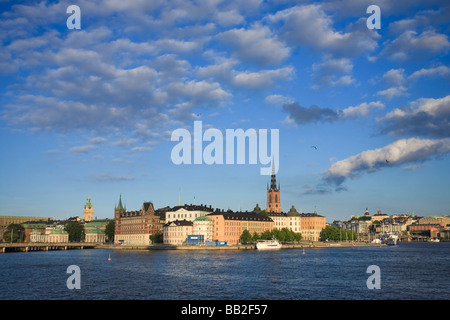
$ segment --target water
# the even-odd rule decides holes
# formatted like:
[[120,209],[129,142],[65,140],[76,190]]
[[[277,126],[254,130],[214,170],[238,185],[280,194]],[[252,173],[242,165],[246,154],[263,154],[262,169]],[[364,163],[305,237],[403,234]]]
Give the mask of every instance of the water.
[[[394,299],[450,299],[450,243],[400,243],[394,247],[362,247],[310,249],[303,255],[301,250],[289,249],[274,251],[225,250],[221,251],[131,251],[96,249],[0,254],[0,299],[52,300],[81,299],[95,300],[106,299],[134,300],[139,299],[174,300],[296,300],[361,299],[365,300]],[[69,265],[78,265],[81,271],[81,289],[68,290],[66,282],[71,275],[66,272]],[[366,283],[370,275],[366,273],[368,265],[378,265],[381,271],[380,289],[369,290]]]

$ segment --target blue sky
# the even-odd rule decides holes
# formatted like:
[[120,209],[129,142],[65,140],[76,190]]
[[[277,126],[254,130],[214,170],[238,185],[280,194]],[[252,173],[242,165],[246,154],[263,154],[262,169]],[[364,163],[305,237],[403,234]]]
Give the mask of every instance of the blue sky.
[[[183,128],[193,131],[194,121],[201,120],[204,128],[229,129],[279,129],[279,163],[277,178],[281,185],[282,210],[287,211],[293,205],[301,212],[317,212],[327,217],[328,222],[364,213],[366,206],[372,214],[379,210],[387,214],[415,212],[417,216],[449,214],[450,90],[449,25],[450,6],[447,1],[259,1],[4,1],[0,2],[0,122],[1,160],[0,215],[49,216],[58,219],[82,215],[86,197],[91,196],[97,218],[111,218],[120,193],[129,210],[139,210],[143,201],[153,201],[156,208],[177,205],[180,191],[182,203],[201,203],[224,209],[252,210],[256,204],[265,209],[267,176],[260,175],[260,164],[175,165],[171,160],[171,150],[177,144],[169,139],[173,130]],[[68,5],[78,5],[81,10],[81,30],[67,29]],[[381,29],[367,29],[368,5],[378,5],[381,10]]]

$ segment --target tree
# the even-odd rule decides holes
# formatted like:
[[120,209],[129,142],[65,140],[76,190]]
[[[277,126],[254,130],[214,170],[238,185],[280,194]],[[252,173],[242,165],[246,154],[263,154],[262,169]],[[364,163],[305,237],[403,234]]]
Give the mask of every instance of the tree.
[[69,235],[69,241],[75,242],[79,242],[83,240],[84,240],[84,229],[82,225],[80,223],[76,222],[70,222],[65,225],[65,231],[67,231]]
[[161,233],[157,233],[155,234],[151,234],[149,237],[153,244],[154,243],[163,243],[163,234]]
[[108,239],[108,241],[110,241],[114,238],[115,232],[115,222],[114,220],[110,220],[107,224],[105,228],[105,233]]
[[250,242],[252,240],[252,236],[248,230],[246,228],[242,233],[241,237],[240,238],[241,242],[245,244]]
[[5,242],[9,243],[13,242],[14,243],[22,242],[23,241],[24,233],[24,229],[22,225],[18,224],[11,224],[7,227],[7,231],[4,233],[3,238]]

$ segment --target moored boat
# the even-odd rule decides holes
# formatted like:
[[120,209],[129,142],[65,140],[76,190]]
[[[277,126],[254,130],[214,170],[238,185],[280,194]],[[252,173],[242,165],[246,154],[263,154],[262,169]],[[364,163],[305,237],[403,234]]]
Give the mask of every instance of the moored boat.
[[278,240],[274,239],[270,240],[259,240],[256,245],[256,249],[261,250],[276,249],[280,249],[282,245],[281,244]]
[[380,237],[382,243],[388,245],[396,245],[398,240],[398,236],[397,235],[393,233],[388,232],[384,234]]

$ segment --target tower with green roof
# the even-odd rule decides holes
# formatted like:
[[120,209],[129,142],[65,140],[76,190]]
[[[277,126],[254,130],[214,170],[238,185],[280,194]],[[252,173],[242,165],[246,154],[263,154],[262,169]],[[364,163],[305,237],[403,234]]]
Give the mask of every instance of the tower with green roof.
[[88,196],[87,201],[84,207],[83,219],[87,222],[91,221],[93,218],[93,207],[91,202],[91,198],[89,197]]
[[121,194],[120,196],[118,205],[115,205],[115,216],[116,222],[120,217],[120,216],[126,212],[126,208],[122,203]]

